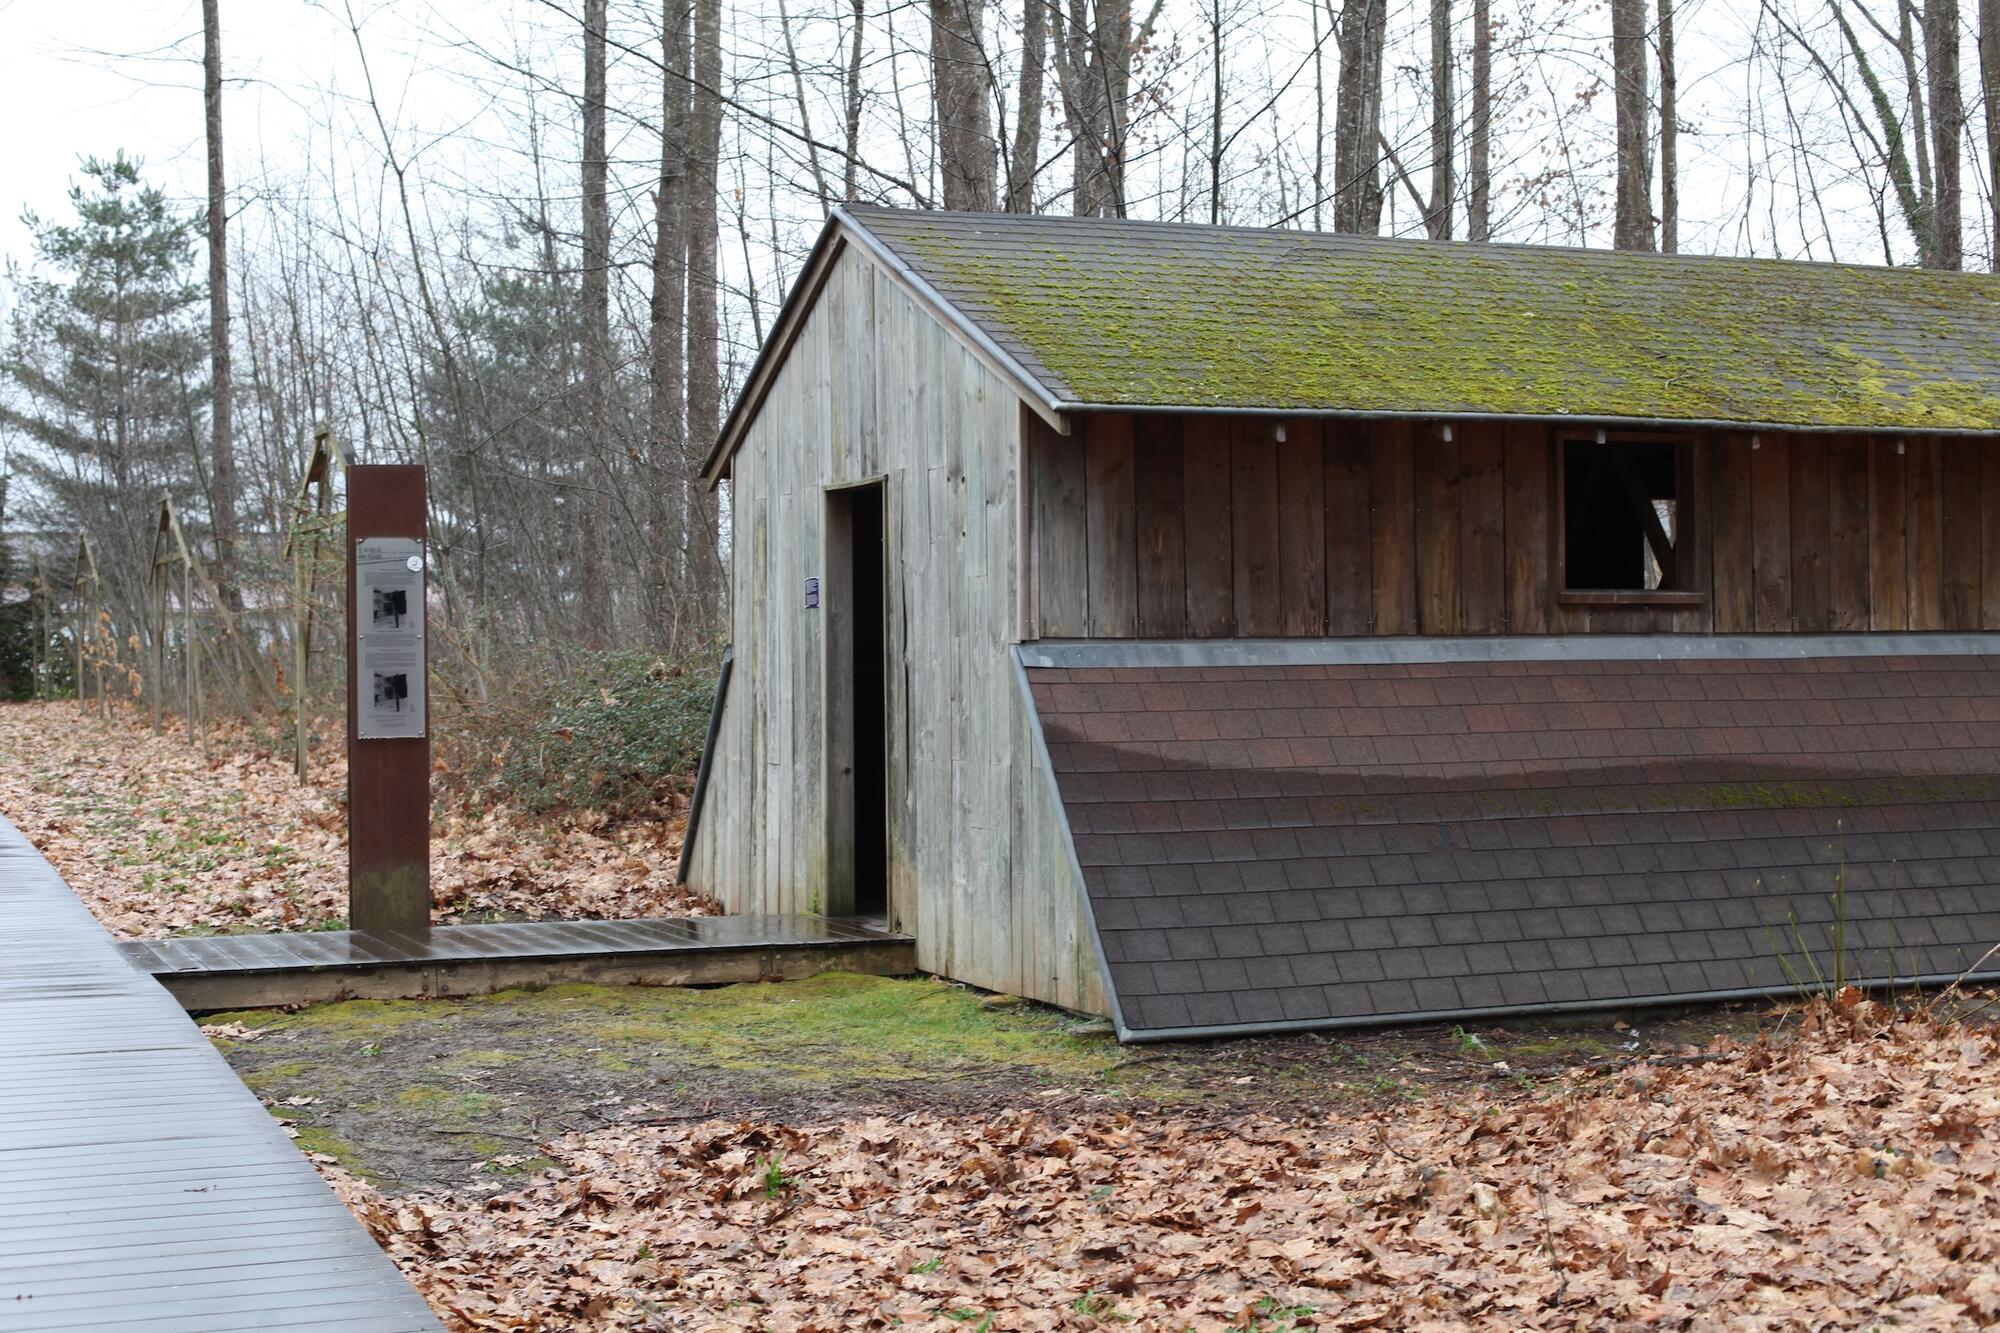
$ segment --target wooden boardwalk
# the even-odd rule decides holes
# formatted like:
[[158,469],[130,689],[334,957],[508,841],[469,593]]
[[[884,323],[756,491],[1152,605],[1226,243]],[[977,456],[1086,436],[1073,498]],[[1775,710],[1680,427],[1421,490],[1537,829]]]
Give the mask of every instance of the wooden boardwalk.
[[233,1330],[401,1331],[439,1329],[428,1308],[166,991],[135,969],[43,858],[11,825],[0,819],[0,1330],[85,1329],[229,1333]]
[[717,917],[588,922],[531,922],[438,926],[420,933],[334,931],[292,934],[219,936],[120,943],[117,947],[136,968],[152,974],[190,1011],[197,1012],[354,998],[395,999],[487,993],[504,987],[581,981],[605,984],[700,985],[799,977],[834,969],[898,976],[915,971],[914,941],[855,922],[799,915]]

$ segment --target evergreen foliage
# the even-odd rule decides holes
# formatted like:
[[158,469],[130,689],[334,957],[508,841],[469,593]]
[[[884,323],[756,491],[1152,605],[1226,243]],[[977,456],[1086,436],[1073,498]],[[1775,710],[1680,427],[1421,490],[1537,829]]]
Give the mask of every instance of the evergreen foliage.
[[121,624],[142,624],[151,534],[150,511],[162,495],[172,495],[184,511],[205,509],[202,452],[207,406],[204,290],[193,269],[201,218],[176,211],[161,191],[144,183],[139,162],[120,153],[108,161],[91,157],[69,195],[75,220],[59,222],[27,214],[39,266],[34,274],[10,274],[19,297],[0,359],[0,374],[12,391],[0,398],[0,421],[27,444],[16,456],[29,502],[24,517],[68,558],[78,529],[94,533],[106,599]]

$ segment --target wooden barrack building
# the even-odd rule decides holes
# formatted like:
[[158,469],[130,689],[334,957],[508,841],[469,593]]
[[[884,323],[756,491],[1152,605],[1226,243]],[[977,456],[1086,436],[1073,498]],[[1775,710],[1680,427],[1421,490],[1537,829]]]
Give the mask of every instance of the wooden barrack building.
[[733,677],[721,712],[689,878],[737,911],[882,915],[914,937],[925,970],[1111,1017],[1130,1040],[1765,993],[1819,980],[1935,980],[2000,966],[2000,600],[2000,279],[1982,275],[1085,220],[845,209],[828,222],[707,464],[732,486]]

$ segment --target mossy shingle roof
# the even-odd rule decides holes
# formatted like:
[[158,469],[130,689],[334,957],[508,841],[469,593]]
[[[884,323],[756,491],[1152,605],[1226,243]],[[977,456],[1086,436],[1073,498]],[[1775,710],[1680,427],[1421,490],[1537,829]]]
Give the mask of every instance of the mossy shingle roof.
[[1792,262],[1425,241],[1093,219],[957,214],[855,207],[847,215],[1019,364],[1059,408],[1169,406],[1412,415],[1471,414],[1953,432],[2000,432],[2000,279],[1989,275]]

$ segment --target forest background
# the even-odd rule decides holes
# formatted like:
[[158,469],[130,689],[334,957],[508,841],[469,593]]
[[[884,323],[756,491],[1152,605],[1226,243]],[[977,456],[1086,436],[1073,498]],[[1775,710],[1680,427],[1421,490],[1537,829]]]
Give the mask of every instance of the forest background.
[[[727,615],[728,503],[694,475],[821,222],[842,201],[1940,267],[1995,267],[1994,179],[2000,175],[2000,0],[1233,0],[509,0],[491,5],[428,0],[19,0],[0,6],[0,109],[14,128],[0,232],[0,693],[71,690],[77,636],[116,694],[143,698],[162,635],[184,651],[186,616],[161,621],[149,587],[160,501],[171,500],[202,568],[191,599],[211,708],[276,714],[305,689],[321,715],[339,699],[338,568],[317,571],[306,594],[322,608],[305,678],[295,679],[298,591],[285,552],[314,439],[330,436],[352,460],[430,465],[434,692],[451,723],[443,761],[462,784],[544,804],[617,804],[656,794],[692,761]],[[88,607],[73,591],[86,546],[98,573]]]

